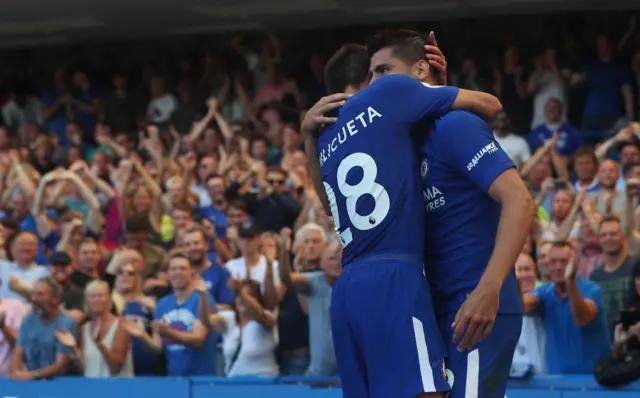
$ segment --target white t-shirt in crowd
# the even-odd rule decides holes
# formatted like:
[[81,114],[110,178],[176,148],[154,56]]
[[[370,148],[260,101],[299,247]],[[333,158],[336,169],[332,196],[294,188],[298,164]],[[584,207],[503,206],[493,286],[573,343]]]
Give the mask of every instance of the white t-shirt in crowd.
[[531,156],[529,146],[525,139],[519,136],[512,134],[508,134],[507,136],[501,137],[494,135],[494,137],[500,146],[515,164],[517,167],[521,167]]
[[0,261],[0,279],[1,283],[0,288],[0,299],[16,299],[26,303],[27,299],[19,294],[10,289],[9,284],[10,278],[14,276],[24,285],[27,287],[32,288],[39,279],[46,277],[50,275],[48,268],[34,263],[30,267],[22,268],[17,264],[13,262],[4,261]]
[[[273,330],[268,330],[256,321],[250,320],[242,329],[238,326],[235,311],[225,310],[218,313],[225,319],[226,328],[222,335],[222,350],[225,363],[225,372],[228,377],[246,376],[251,377],[277,377],[279,373],[279,367],[276,360],[275,351],[277,345]],[[231,363],[239,347],[241,338],[241,344],[235,362]]]
[[[241,258],[233,259],[226,263],[225,267],[235,279],[247,279],[247,274],[246,259],[242,256]],[[267,261],[265,256],[261,255],[257,264],[249,270],[251,279],[259,283],[263,291],[264,289],[264,283],[266,275],[267,265]],[[274,280],[276,286],[280,284],[280,280],[278,268],[278,262],[274,261],[272,264]]]
[[534,374],[539,375],[547,373],[546,355],[546,338],[545,331],[539,316],[536,315],[532,316],[523,316],[523,320],[521,334],[514,353],[513,364],[525,364],[533,366]]
[[566,120],[567,101],[565,89],[559,74],[551,71],[545,71],[541,73],[539,80],[538,86],[534,94],[533,105],[533,117],[531,123],[531,130],[540,124],[546,123],[545,114],[546,103],[552,98],[558,99],[563,105],[563,116],[562,120]]
[[178,103],[177,99],[171,94],[167,93],[157,98],[151,100],[148,105],[147,110],[147,115],[150,121],[154,123],[160,123],[167,122],[170,118],[172,113],[177,109]]

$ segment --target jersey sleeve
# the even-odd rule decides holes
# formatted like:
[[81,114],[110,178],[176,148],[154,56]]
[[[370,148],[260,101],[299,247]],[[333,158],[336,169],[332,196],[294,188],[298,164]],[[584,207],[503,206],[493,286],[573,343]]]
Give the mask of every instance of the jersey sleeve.
[[387,109],[391,110],[394,118],[401,122],[413,124],[430,117],[436,118],[450,110],[459,92],[459,88],[446,86],[429,86],[412,77],[404,75],[389,75],[379,79],[378,83],[387,104]]
[[468,177],[486,193],[494,180],[505,171],[515,167],[514,163],[495,140],[492,131],[486,123],[476,115],[466,111],[451,111],[435,122],[435,128],[432,133],[445,160],[454,168]]

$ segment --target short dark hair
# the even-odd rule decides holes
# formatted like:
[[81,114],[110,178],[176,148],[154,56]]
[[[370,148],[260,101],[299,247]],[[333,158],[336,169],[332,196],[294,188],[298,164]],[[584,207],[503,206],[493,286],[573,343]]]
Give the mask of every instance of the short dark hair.
[[427,43],[427,39],[419,32],[411,30],[399,30],[385,29],[372,37],[367,44],[368,54],[370,58],[379,51],[385,48],[391,48],[394,56],[402,60],[406,63],[411,65],[421,60],[425,59],[425,52],[424,47]]
[[624,177],[628,177],[630,173],[635,169],[633,168],[640,166],[640,163],[634,162],[632,163],[623,165],[623,175]]
[[246,203],[243,199],[239,198],[235,198],[237,199],[230,200],[227,206],[227,212],[230,208],[234,208],[242,211],[246,213],[247,213],[247,205]]
[[561,249],[568,248],[572,250],[573,250],[573,246],[568,241],[562,240],[564,241],[553,241],[552,244],[552,248],[559,248]]
[[152,227],[147,215],[135,215],[128,218],[125,222],[125,231],[127,234],[148,233],[152,232]]
[[618,147],[618,151],[620,152],[625,148],[629,146],[635,147],[636,149],[640,150],[640,145],[636,139],[629,139],[631,140],[626,140],[621,142]]
[[189,266],[191,266],[191,262],[188,256],[184,251],[180,250],[176,251],[169,254],[169,261],[173,260],[174,259],[186,259],[189,264]]
[[578,148],[574,154],[574,159],[575,159],[579,157],[584,157],[588,156],[591,157],[597,167],[598,163],[599,164],[597,157],[593,148],[589,146],[583,146],[579,148]]
[[368,80],[369,72],[370,58],[367,53],[367,49],[363,46],[355,44],[346,44],[339,49],[329,60],[325,68],[325,83],[329,94],[344,92],[348,86],[355,86],[360,85]]

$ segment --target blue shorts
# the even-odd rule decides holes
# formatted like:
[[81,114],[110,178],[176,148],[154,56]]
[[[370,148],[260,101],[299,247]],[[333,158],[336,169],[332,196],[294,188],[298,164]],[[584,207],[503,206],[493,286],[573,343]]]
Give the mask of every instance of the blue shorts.
[[345,266],[333,289],[331,311],[332,334],[344,398],[412,398],[424,392],[449,391],[444,364],[445,350],[443,341],[438,329],[429,289],[421,264],[402,262],[399,256],[369,256]]
[[515,349],[522,329],[522,315],[510,314],[498,314],[491,333],[486,339],[476,345],[472,351],[459,352],[456,345],[453,341],[453,330],[451,326],[455,318],[455,314],[439,317],[441,334],[447,346],[447,373],[449,381],[452,385],[452,391],[448,398],[501,398],[505,397],[510,371]]

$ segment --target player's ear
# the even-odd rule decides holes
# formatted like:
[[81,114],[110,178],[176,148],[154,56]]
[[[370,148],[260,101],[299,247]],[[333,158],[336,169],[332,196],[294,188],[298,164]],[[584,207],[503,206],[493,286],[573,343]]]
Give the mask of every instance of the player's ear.
[[412,72],[415,77],[419,80],[423,82],[426,82],[429,75],[430,66],[428,64],[425,60],[420,60],[414,64]]

